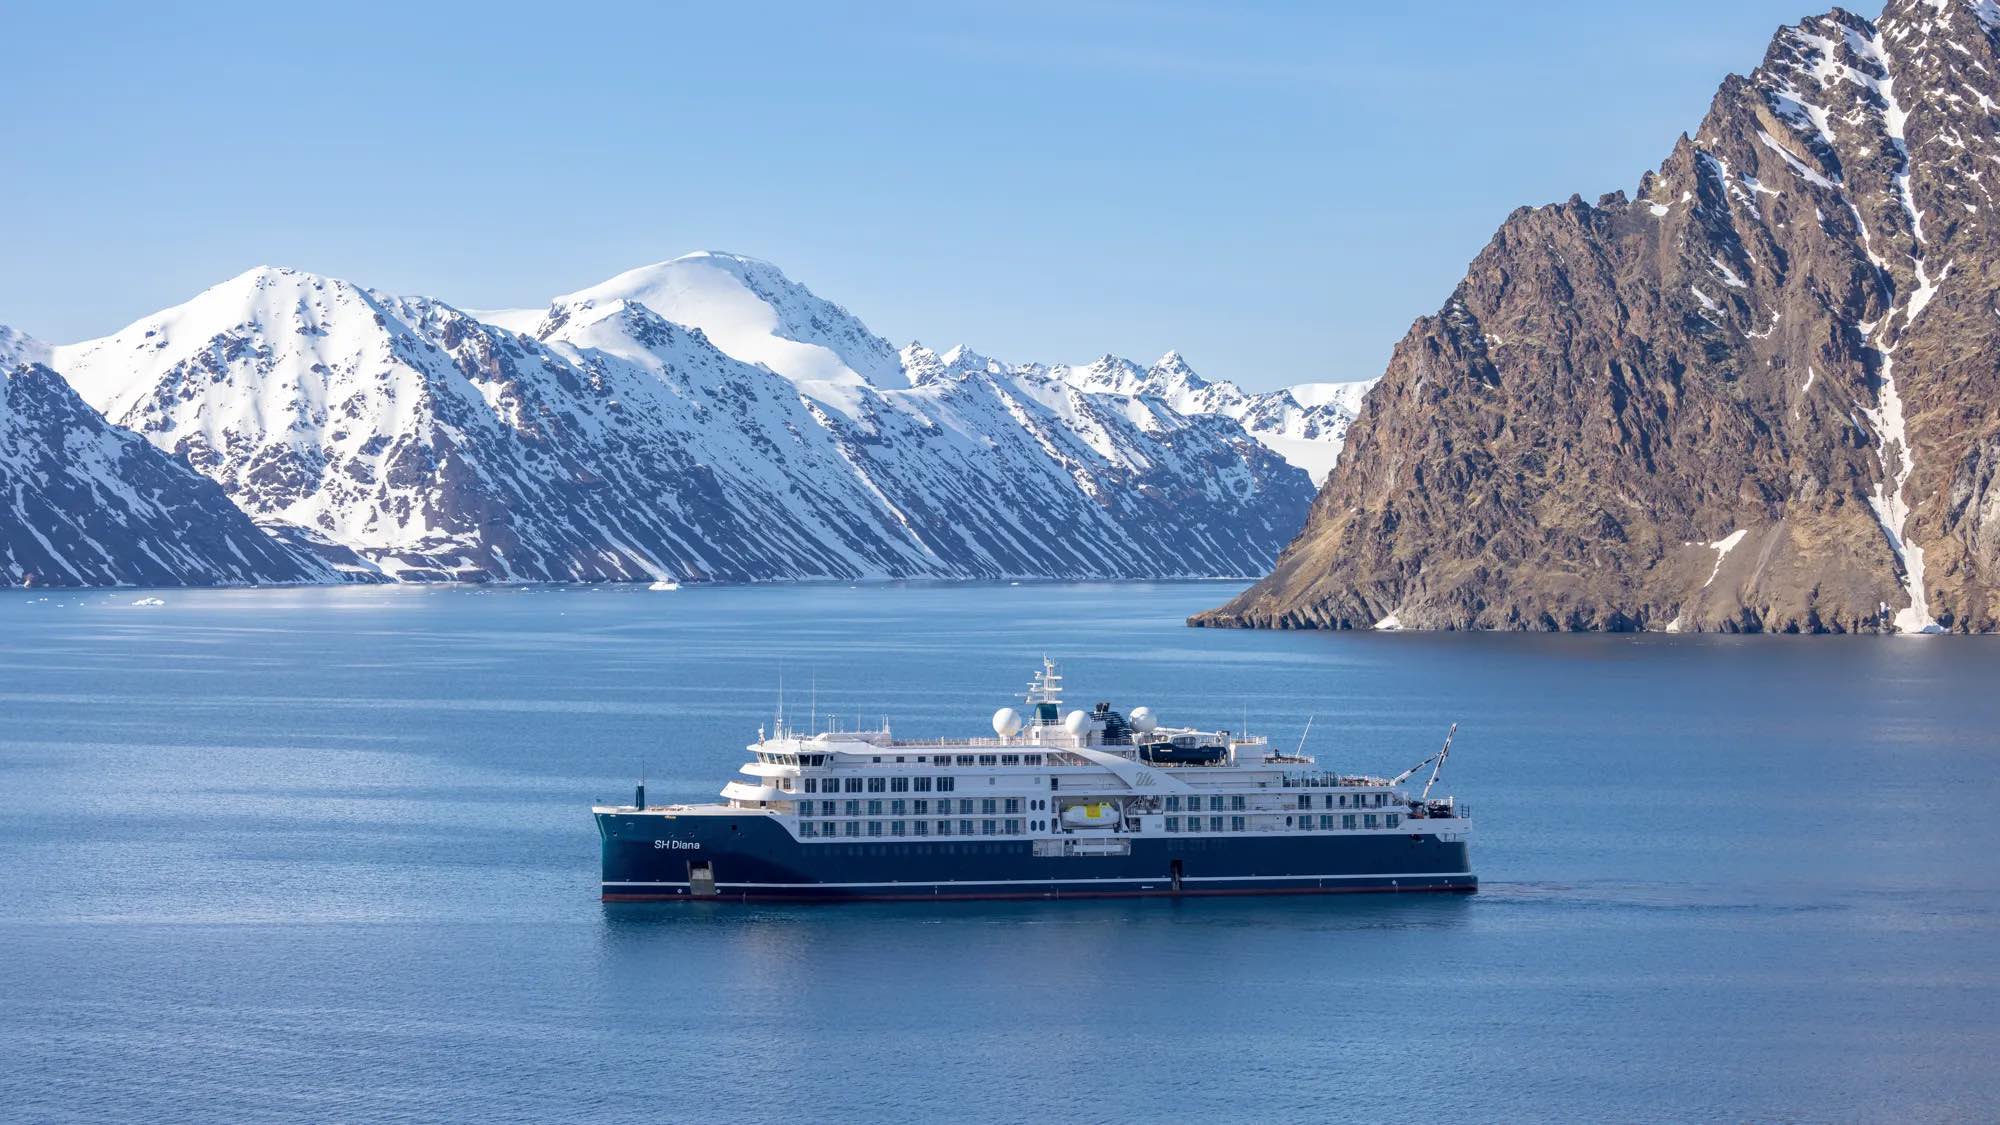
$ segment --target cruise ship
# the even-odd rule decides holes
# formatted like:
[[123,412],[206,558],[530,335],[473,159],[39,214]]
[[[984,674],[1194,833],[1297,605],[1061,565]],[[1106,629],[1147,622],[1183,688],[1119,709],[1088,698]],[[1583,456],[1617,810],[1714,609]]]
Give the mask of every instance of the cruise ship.
[[[1164,725],[1144,706],[1123,714],[1104,702],[1063,713],[1061,673],[1046,659],[1027,690],[1025,711],[1004,707],[994,715],[992,738],[903,739],[887,730],[791,732],[779,721],[747,748],[749,758],[716,803],[649,805],[640,783],[633,805],[593,807],[602,845],[601,896],[607,902],[677,900],[776,901],[1046,898],[1477,890],[1469,863],[1470,809],[1432,791],[1452,743],[1394,778],[1322,771],[1304,752],[1275,753],[1262,736]],[[1415,796],[1402,786],[1428,764],[1430,777]]]

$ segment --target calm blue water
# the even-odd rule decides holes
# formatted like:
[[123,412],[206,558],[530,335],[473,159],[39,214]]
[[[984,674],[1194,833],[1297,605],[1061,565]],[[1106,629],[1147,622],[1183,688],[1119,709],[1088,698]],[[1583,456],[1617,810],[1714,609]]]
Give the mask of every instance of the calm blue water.
[[[1195,631],[1179,621],[1235,590],[1211,585],[165,592],[163,607],[133,607],[134,592],[0,596],[0,1115],[15,1120],[978,1120],[1775,1121],[1996,1120],[2000,1106],[2000,642],[1992,639],[1388,636]],[[1479,896],[810,907],[598,904],[593,799],[626,799],[643,757],[655,798],[709,798],[773,708],[781,666],[795,719],[817,709],[920,733],[980,733],[993,708],[1012,702],[1044,651],[1064,661],[1077,702],[1102,698],[1293,741],[1308,715],[1321,763],[1393,773],[1431,752],[1451,719],[1463,724],[1446,781],[1476,811]]]

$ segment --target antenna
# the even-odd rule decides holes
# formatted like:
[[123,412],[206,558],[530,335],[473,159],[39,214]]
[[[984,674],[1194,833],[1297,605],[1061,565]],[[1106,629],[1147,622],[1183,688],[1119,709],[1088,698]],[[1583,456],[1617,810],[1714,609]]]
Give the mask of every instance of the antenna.
[[778,676],[777,707],[774,722],[774,728],[776,736],[782,738],[784,729],[784,671],[781,663]]
[[1298,743],[1294,756],[1303,758],[1303,749],[1306,743],[1314,717],[1309,715],[1308,721],[1303,730]]
[[811,672],[811,706],[809,728],[809,736],[818,734],[817,716],[816,665]]
[[1449,729],[1444,746],[1437,756],[1431,775],[1420,795],[1420,800],[1425,800],[1436,781],[1446,758],[1448,758],[1456,728],[1458,724],[1454,722]]

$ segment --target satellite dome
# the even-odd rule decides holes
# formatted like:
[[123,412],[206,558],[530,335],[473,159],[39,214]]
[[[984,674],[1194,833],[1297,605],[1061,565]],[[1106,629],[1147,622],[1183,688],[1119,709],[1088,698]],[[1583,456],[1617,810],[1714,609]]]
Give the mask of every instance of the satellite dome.
[[992,727],[1001,738],[1010,737],[1018,733],[1024,725],[1023,717],[1012,707],[1003,707],[995,712],[992,719]]
[[1083,710],[1073,710],[1065,718],[1063,725],[1070,734],[1081,737],[1090,727],[1090,718]]
[[1130,728],[1140,733],[1148,733],[1157,728],[1158,724],[1157,718],[1149,707],[1141,706],[1133,709],[1127,718]]

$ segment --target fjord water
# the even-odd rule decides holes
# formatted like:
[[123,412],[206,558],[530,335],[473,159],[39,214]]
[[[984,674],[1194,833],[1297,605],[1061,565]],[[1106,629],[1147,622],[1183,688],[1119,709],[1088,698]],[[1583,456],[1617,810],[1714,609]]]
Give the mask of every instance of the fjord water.
[[[12,593],[0,598],[0,1105],[13,1120],[1092,1120],[1992,1120],[2000,1109],[2000,641],[1990,638],[1356,635],[1188,630],[1180,620],[1237,588],[1209,585],[260,590],[197,592]],[[809,907],[599,904],[592,800],[626,801],[643,760],[654,800],[711,798],[785,691],[789,718],[977,735],[1045,653],[1064,661],[1074,703],[1150,704],[1168,721],[1251,728],[1288,747],[1314,715],[1308,750],[1339,769],[1396,772],[1434,750],[1450,720],[1463,723],[1445,784],[1474,807],[1479,895]]]

